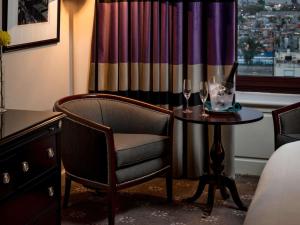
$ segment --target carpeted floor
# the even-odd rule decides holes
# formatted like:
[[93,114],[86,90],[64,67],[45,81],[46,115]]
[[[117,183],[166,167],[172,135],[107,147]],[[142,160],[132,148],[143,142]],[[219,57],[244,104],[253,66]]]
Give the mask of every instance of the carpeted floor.
[[[192,196],[197,187],[198,182],[193,180],[174,180],[174,203],[170,204],[166,203],[165,184],[165,179],[158,178],[141,185],[122,191],[119,196],[119,205],[117,215],[115,219],[117,225],[193,225],[242,225],[245,217],[246,212],[241,211],[237,209],[231,198],[225,201],[222,200],[218,190],[217,191],[214,208],[210,216],[206,216],[202,210],[206,201],[207,193],[207,189],[196,203],[186,203],[182,199]],[[105,197],[74,183],[73,184],[69,207],[62,210],[62,225],[107,225],[106,208]],[[247,206],[249,205],[257,185],[258,178],[250,176],[237,176],[236,180],[241,199]]]

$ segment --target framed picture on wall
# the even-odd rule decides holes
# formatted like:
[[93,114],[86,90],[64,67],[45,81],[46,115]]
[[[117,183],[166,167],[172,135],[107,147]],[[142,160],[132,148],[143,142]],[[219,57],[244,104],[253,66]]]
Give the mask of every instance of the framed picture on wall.
[[60,36],[60,0],[3,0],[2,25],[3,29],[9,32],[11,36],[11,41],[10,45],[5,48],[4,51],[10,51],[39,46],[56,43],[59,42]]

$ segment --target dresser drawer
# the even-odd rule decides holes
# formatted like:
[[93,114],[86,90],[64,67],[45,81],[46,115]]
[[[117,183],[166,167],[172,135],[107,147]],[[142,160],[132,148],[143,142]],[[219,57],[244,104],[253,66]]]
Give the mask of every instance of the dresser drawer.
[[[56,173],[52,174],[52,176],[36,185],[32,188],[19,193],[8,201],[1,202],[0,207],[0,218],[1,224],[10,225],[18,225],[35,224],[39,221],[38,225],[46,218],[51,216],[57,220],[58,220],[59,216],[59,204],[60,188],[57,171]],[[47,224],[55,225],[58,222],[52,219]]]
[[14,154],[2,160],[1,159],[0,178],[0,200],[6,196],[13,192],[20,187],[26,184],[32,180],[40,176],[51,169],[58,166],[57,154],[55,145],[56,143],[56,135],[46,135],[36,139],[31,142],[19,147]]
[[44,111],[14,110],[8,109],[5,113],[1,114],[0,157],[0,225],[60,225],[60,143],[61,119],[65,116],[61,113],[56,113]]
[[40,175],[50,169],[58,165],[57,161],[56,146],[55,148],[56,138],[53,134],[50,136],[44,136],[37,139],[33,141],[22,147],[22,148],[18,155],[18,167],[20,172],[19,176],[21,184],[30,180]]

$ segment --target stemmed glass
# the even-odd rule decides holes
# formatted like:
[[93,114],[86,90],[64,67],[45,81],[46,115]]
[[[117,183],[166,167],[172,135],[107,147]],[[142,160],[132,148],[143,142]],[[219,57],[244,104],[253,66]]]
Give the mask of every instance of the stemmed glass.
[[186,109],[182,111],[184,112],[182,113],[189,113],[193,112],[189,109],[189,106],[188,101],[191,95],[191,91],[192,89],[191,84],[191,80],[187,79],[184,79],[183,84],[183,93],[186,100]]
[[208,115],[209,114],[205,113],[205,103],[207,99],[208,95],[208,83],[205,81],[201,81],[200,84],[200,91],[199,93],[202,104],[202,111],[201,116],[203,117],[207,117]]

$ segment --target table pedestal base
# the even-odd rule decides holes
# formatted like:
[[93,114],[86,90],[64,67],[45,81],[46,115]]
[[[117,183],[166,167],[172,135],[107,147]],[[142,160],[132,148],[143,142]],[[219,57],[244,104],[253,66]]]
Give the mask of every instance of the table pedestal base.
[[225,200],[229,198],[229,195],[226,188],[229,190],[233,200],[238,207],[240,209],[246,211],[248,207],[244,206],[244,205],[240,199],[236,186],[235,182],[232,178],[226,177],[222,175],[202,175],[199,180],[199,184],[196,192],[193,196],[187,199],[188,202],[193,202],[197,200],[200,197],[204,190],[206,184],[210,185],[209,186],[207,202],[207,212],[211,213],[214,203],[214,201],[216,189],[219,189],[222,197]]
[[196,192],[193,197],[186,200],[192,202],[200,197],[207,183],[209,186],[208,196],[207,203],[207,211],[210,213],[213,207],[216,189],[219,189],[224,200],[225,199],[230,198],[226,188],[228,188],[233,200],[238,207],[242,210],[247,210],[247,207],[245,207],[240,199],[236,186],[235,181],[232,179],[223,175],[224,165],[223,167],[223,162],[225,154],[221,141],[221,127],[218,123],[214,127],[214,141],[210,151],[211,167],[213,174],[209,174],[201,176],[199,180],[199,184]]

